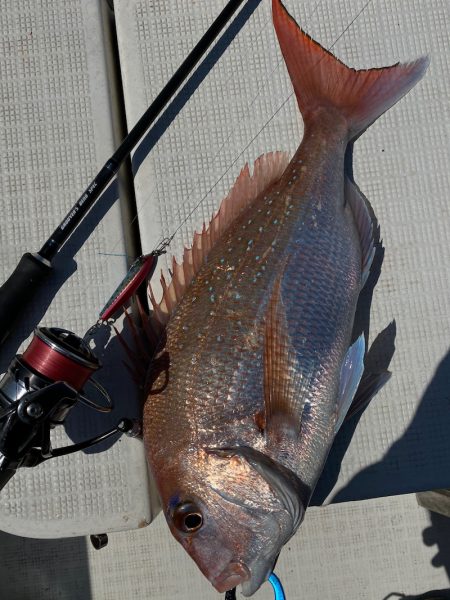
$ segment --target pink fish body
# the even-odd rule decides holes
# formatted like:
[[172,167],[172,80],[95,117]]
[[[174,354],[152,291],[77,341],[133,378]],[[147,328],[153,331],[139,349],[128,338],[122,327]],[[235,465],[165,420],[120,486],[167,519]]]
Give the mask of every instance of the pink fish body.
[[269,576],[280,550],[299,527],[336,434],[354,398],[363,371],[364,337],[350,344],[357,299],[368,275],[374,251],[370,216],[357,187],[344,175],[344,157],[348,144],[413,87],[427,69],[427,59],[380,69],[358,71],[348,68],[301,31],[278,0],[273,0],[274,24],[305,123],[305,133],[300,146],[290,162],[280,152],[259,158],[252,176],[246,167],[208,229],[196,237],[181,266],[174,263],[174,278],[159,306],[154,303],[156,319],[167,326],[150,374],[151,388],[144,409],[144,438],[148,461],[157,486],[165,516],[171,531],[220,593],[241,583],[244,595],[252,595]]

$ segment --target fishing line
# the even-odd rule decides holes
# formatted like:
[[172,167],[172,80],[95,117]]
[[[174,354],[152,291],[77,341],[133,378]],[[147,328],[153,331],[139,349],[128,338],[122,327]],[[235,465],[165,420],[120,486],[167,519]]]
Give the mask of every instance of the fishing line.
[[[249,143],[234,160],[228,168],[200,200],[188,214],[186,218],[182,221],[169,238],[172,240],[178,231],[182,228],[192,215],[214,189],[230,171],[237,161],[250,146],[286,103],[283,104]],[[276,65],[269,74],[262,77],[263,81],[259,84],[255,95],[245,109],[245,114],[248,115],[255,102],[262,93],[263,85],[272,80],[274,74],[284,62],[283,59],[279,59]],[[213,165],[223,149],[237,131],[236,126],[220,146],[212,158],[206,166],[207,169]],[[309,22],[323,0],[317,0],[312,12],[305,18]],[[255,41],[260,38],[267,26],[273,22],[271,16],[262,27]],[[188,194],[188,197],[196,193],[197,189],[193,187]],[[233,76],[230,76],[226,81],[224,87],[232,80]],[[178,210],[178,215],[180,215],[180,206]]]
[[366,9],[372,2],[374,0],[368,0],[367,2],[360,11],[348,25],[344,30],[333,43],[329,48],[328,50],[331,50],[335,45],[349,29]]
[[[235,158],[230,165],[209,189],[199,201],[191,210],[185,219],[180,223],[169,237],[171,241],[179,231],[209,195],[230,171],[246,151],[256,140],[266,128],[280,112],[292,97],[295,92],[291,92],[288,96],[242,150]],[[330,51],[366,9],[373,0],[369,0],[344,30],[329,47],[328,50]],[[265,77],[264,82],[267,84],[272,76],[284,61],[281,59],[269,75]],[[247,107],[246,111],[247,115],[260,94],[262,87],[261,85],[256,95]],[[220,149],[213,158],[207,167],[211,166],[219,154],[224,145],[223,143]],[[322,0],[319,0],[316,4],[309,18],[314,14]],[[225,142],[226,143],[236,131],[236,127],[231,133]],[[194,188],[189,195],[196,191]]]
[[[204,202],[229,173],[239,160],[288,103],[294,94],[292,91],[274,112],[264,123],[257,132],[237,155],[226,169],[214,183],[209,187],[207,191],[180,222],[166,239],[168,246],[178,233],[186,224],[193,215]],[[274,74],[285,61],[281,58],[269,74],[264,74],[258,86],[256,93],[244,110],[244,114],[248,116],[252,108],[264,89],[272,79]],[[338,42],[367,9],[374,0],[368,0],[355,16],[327,49],[330,52]],[[204,169],[208,169],[213,166],[223,149],[238,130],[238,126],[235,126],[206,165]],[[140,209],[129,222],[129,226],[139,220],[139,215],[148,205],[151,199],[150,195],[141,205]],[[320,5],[323,0],[318,0],[310,13],[306,18],[307,23],[311,23],[312,19],[316,14]],[[264,23],[260,30],[256,39],[259,39],[264,32],[268,25],[272,22],[272,17]],[[124,236],[121,236],[113,245],[111,250],[114,251],[120,243],[124,241]],[[194,187],[188,192],[187,197],[195,196],[198,191],[198,187]],[[115,252],[102,252],[101,255],[105,256],[116,255]],[[224,86],[231,81],[233,76],[232,75],[225,81]],[[179,217],[183,206],[179,206],[178,211]],[[117,253],[117,257],[127,255]],[[103,264],[107,262],[105,258]]]

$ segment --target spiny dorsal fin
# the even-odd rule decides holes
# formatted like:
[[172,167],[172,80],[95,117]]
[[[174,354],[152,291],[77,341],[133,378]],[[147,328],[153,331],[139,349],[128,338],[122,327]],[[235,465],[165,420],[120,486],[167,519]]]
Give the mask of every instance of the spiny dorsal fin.
[[168,284],[163,274],[161,274],[161,282],[163,293],[161,301],[157,303],[151,285],[149,285],[149,299],[153,308],[157,328],[165,325],[183,296],[186,289],[200,269],[206,259],[208,254],[231,224],[262,192],[273,185],[280,179],[288,164],[288,154],[283,152],[275,152],[262,155],[254,163],[253,175],[251,174],[248,164],[243,168],[228,196],[223,200],[218,211],[212,219],[208,227],[204,225],[202,231],[194,234],[192,248],[185,248],[182,262],[178,263],[173,257],[172,266],[172,281]]

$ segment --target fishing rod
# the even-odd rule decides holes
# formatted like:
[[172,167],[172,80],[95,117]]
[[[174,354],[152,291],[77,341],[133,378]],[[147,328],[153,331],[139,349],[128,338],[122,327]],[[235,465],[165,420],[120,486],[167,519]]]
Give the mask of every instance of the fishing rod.
[[[72,453],[91,446],[119,433],[125,433],[131,436],[139,435],[139,422],[122,418],[114,428],[83,442],[52,450],[49,431],[56,426],[64,423],[66,417],[76,403],[81,402],[98,412],[111,412],[112,404],[109,394],[91,377],[102,366],[85,340],[66,329],[38,327],[28,348],[14,357],[0,382],[0,492],[20,467],[32,467],[52,458]],[[115,176],[120,166],[147,131],[244,0],[230,0],[149,107],[91,182],[73,207],[37,253],[26,252],[9,278],[0,289],[0,345],[10,336],[18,319],[32,301],[37,291],[52,269],[52,261]],[[158,256],[164,252],[170,240],[165,240],[149,255],[138,258],[100,315],[100,322],[109,319],[137,289],[155,268]],[[84,389],[90,383],[104,399],[101,404],[85,395]]]
[[154,100],[139,120],[91,182],[75,204],[37,253],[25,252],[14,271],[0,289],[0,346],[10,336],[18,319],[33,300],[41,284],[49,275],[52,269],[52,261],[118,172],[119,168],[191,72],[200,59],[239,7],[245,0],[229,0],[225,7]]

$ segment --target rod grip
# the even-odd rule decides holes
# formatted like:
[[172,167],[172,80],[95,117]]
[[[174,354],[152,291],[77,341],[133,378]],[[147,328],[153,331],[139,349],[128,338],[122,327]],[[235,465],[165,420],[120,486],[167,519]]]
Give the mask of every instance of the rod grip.
[[12,469],[4,468],[0,465],[0,493],[2,490],[14,475],[16,471],[16,470]]
[[12,331],[17,320],[24,312],[33,299],[42,282],[51,271],[51,266],[49,262],[44,262],[31,253],[25,253],[20,260],[16,268],[8,279],[0,288],[0,345],[5,341]]

